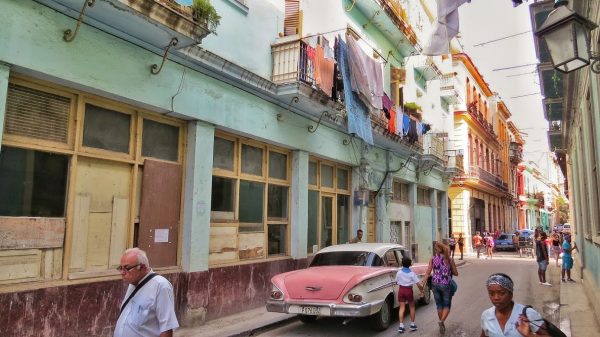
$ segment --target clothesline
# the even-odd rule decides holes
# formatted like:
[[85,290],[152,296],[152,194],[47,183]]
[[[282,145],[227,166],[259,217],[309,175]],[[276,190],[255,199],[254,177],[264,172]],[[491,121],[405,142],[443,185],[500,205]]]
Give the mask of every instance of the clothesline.
[[[302,39],[307,38],[329,34],[344,31],[346,31],[346,34],[350,36],[349,31],[351,31],[355,34],[350,34],[355,36],[359,39],[363,40],[363,42],[383,59],[383,64],[387,64],[390,56],[394,58],[397,61],[403,66],[404,64],[404,60],[400,60],[394,55],[393,50],[389,50],[387,57],[384,57],[377,49],[373,47],[359,34],[350,27],[345,27],[347,28],[342,28],[326,32],[307,35],[302,37]],[[415,55],[411,53],[412,54],[403,58],[406,58],[410,57]]]

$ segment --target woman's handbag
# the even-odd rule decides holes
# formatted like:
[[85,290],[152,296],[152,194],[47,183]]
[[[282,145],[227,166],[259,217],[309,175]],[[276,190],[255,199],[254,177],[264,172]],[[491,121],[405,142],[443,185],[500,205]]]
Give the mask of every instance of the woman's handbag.
[[450,283],[451,290],[451,294],[453,297],[456,292],[458,287],[458,286],[455,280],[453,278]]
[[[542,330],[546,330],[547,334],[553,337],[567,337],[565,333],[563,332],[551,322],[543,318],[539,321],[543,322],[543,326],[542,328],[542,324],[538,324],[531,322],[530,323],[538,327]],[[532,306],[528,305],[523,308],[522,315],[526,316],[526,311],[528,308],[532,308]]]

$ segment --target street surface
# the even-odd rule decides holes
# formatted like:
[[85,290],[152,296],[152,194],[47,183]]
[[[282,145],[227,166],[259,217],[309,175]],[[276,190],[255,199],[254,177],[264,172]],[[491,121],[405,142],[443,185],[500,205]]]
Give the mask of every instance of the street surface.
[[[458,268],[459,276],[455,279],[459,286],[458,290],[453,300],[452,310],[446,322],[446,336],[474,337],[480,335],[480,318],[482,311],[492,306],[488,298],[484,283],[488,276],[495,272],[502,272],[508,274],[515,283],[514,301],[526,304],[530,304],[546,318],[557,324],[559,319],[559,295],[558,278],[555,273],[550,272],[550,268],[557,268],[552,259],[547,274],[548,281],[555,286],[550,287],[538,285],[537,264],[531,257],[525,258],[519,258],[518,253],[508,252],[495,253],[493,260],[488,260],[483,257],[479,259],[468,259],[466,264]],[[331,318],[324,318],[310,324],[305,324],[299,321],[293,321],[289,324],[257,335],[262,337],[299,336],[329,337],[344,336],[375,336],[382,337],[399,335],[397,331],[398,323],[396,318],[392,324],[386,331],[378,332],[370,329],[367,319],[355,319],[343,326],[343,319]],[[432,302],[426,306],[417,306],[416,322],[419,331],[413,332],[407,330],[403,335],[408,336],[438,336],[438,319],[434,301],[432,295]],[[410,320],[407,312],[405,319],[405,328]],[[397,317],[397,310],[393,313]]]

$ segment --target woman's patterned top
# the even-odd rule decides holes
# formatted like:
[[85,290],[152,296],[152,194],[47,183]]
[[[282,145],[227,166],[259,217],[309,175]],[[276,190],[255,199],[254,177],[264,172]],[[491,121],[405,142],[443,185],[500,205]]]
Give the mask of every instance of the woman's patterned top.
[[451,266],[446,263],[443,255],[434,255],[432,259],[433,279],[433,283],[437,284],[448,285],[451,281],[452,277]]

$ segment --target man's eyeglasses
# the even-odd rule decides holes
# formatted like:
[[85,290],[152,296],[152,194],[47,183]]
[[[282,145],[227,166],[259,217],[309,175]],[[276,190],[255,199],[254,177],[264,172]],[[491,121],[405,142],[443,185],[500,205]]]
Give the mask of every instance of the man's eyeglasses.
[[116,269],[120,272],[128,272],[132,270],[134,268],[140,265],[139,263],[131,266],[118,266]]

